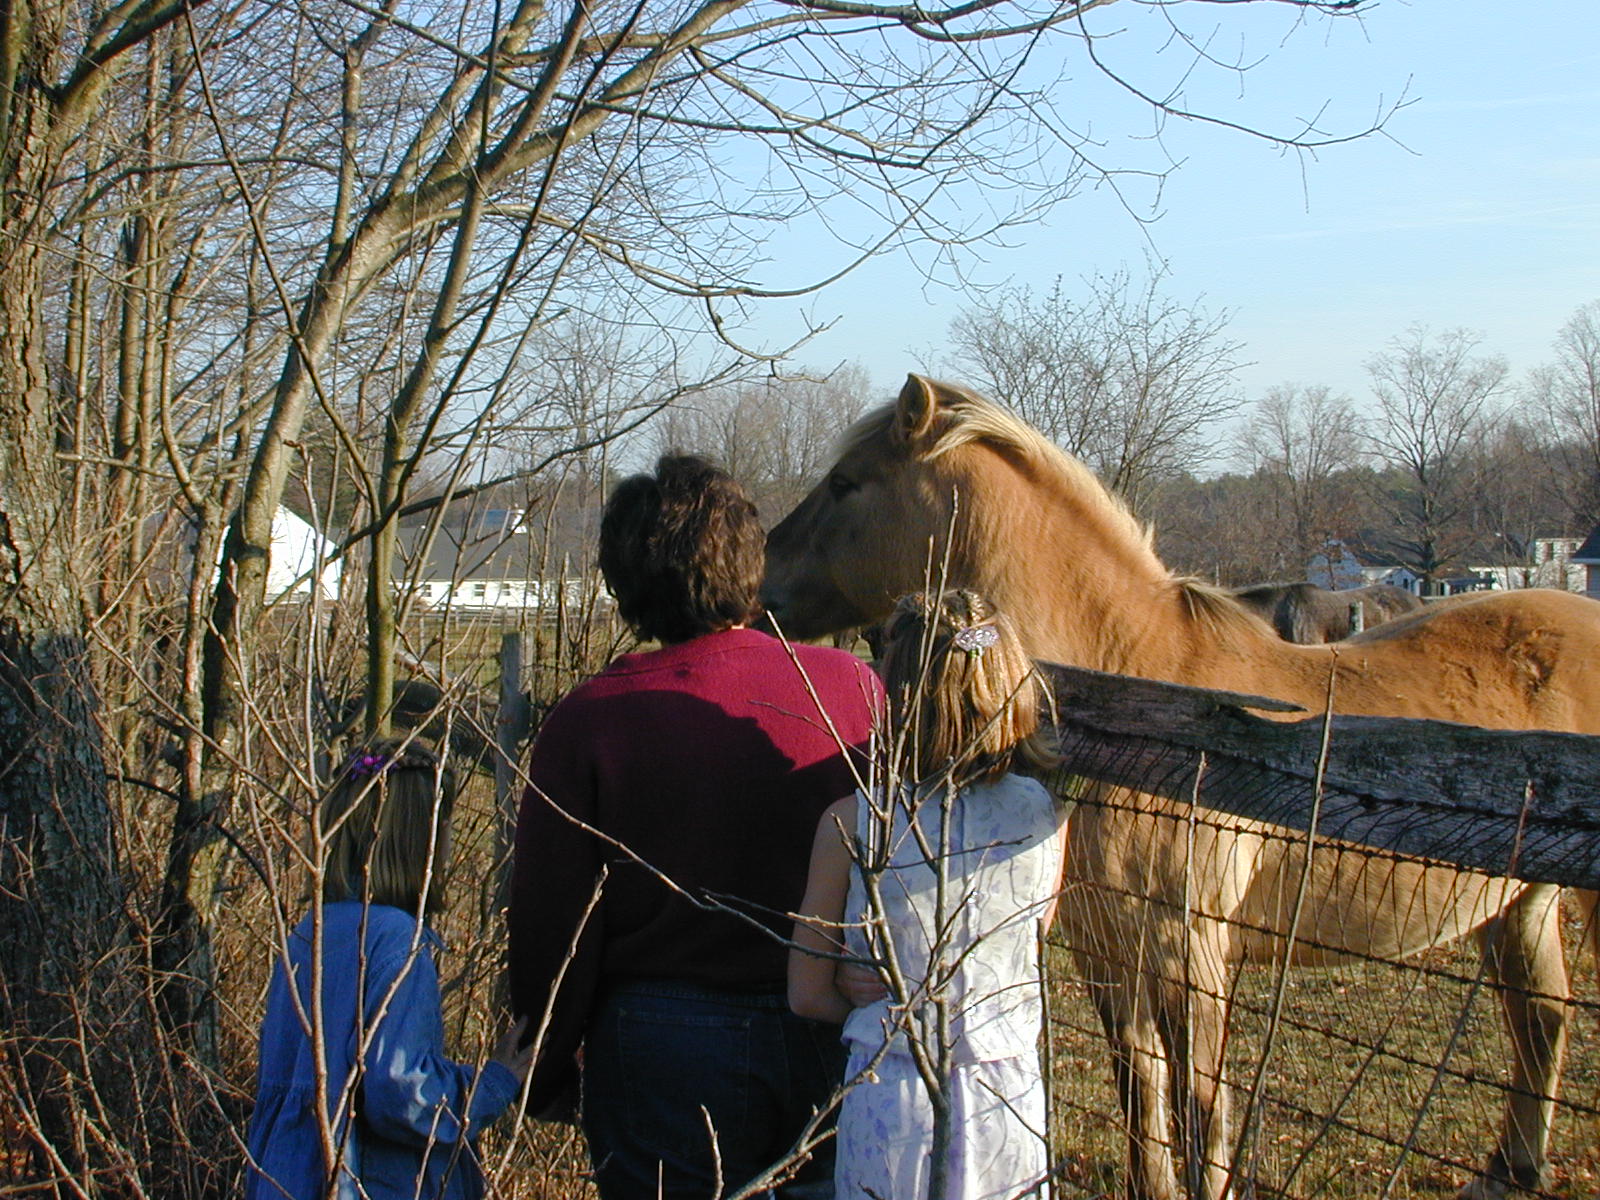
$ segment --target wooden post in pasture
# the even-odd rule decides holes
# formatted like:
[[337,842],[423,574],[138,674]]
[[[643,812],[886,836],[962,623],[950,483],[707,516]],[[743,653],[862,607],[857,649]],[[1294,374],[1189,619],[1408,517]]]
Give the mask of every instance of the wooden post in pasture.
[[[1448,863],[1485,874],[1590,889],[1600,887],[1600,737],[1544,731],[1499,731],[1433,720],[1337,716],[1326,719],[1327,749],[1315,835],[1411,858]],[[1283,721],[1258,717],[1248,710],[1286,713],[1304,711],[1284,702],[1043,663],[1039,666],[1054,695],[1064,763],[1042,777],[1058,794],[1077,795],[1085,778],[1183,802],[1196,797],[1204,807],[1305,832],[1313,821],[1326,718]]]
[[530,732],[530,703],[522,685],[523,635],[519,630],[502,634],[500,650],[500,676],[498,706],[496,711],[494,768],[496,825],[495,868],[498,874],[494,895],[495,912],[503,912],[509,900],[510,862],[521,791],[519,761],[520,748]]

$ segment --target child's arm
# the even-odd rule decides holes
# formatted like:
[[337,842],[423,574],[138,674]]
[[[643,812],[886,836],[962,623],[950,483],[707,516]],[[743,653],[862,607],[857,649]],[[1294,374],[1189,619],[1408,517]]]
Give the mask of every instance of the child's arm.
[[493,1121],[517,1095],[527,1066],[527,1056],[498,1054],[481,1068],[452,1061],[445,1055],[436,966],[425,944],[414,951],[368,965],[364,1022],[370,1034],[363,1059],[357,1115],[381,1137],[410,1145],[447,1144],[474,1138],[483,1126]]
[[811,856],[805,897],[801,906],[788,961],[788,998],[791,1009],[799,1016],[841,1024],[853,1008],[835,984],[836,959],[807,952],[814,951],[836,955],[844,951],[842,928],[852,862],[846,840],[855,827],[856,801],[853,797],[836,802],[824,813],[818,824]]
[[1069,818],[1076,805],[1056,803],[1054,808],[1057,827],[1055,835],[1058,855],[1054,875],[1053,894],[1040,918],[1042,928],[1048,931],[1054,920],[1064,881],[1064,875],[1069,851]]

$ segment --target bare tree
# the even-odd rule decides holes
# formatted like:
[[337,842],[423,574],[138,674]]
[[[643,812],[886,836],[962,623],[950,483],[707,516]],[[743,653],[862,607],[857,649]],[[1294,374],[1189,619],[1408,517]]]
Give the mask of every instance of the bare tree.
[[1600,299],[1579,307],[1555,339],[1555,361],[1534,371],[1525,391],[1546,426],[1551,452],[1561,465],[1570,490],[1566,499],[1573,528],[1581,532],[1600,522]]
[[1543,431],[1537,424],[1508,414],[1485,430],[1472,455],[1469,516],[1478,560],[1504,568],[1508,578],[1520,586],[1566,586],[1554,564],[1539,562],[1538,538],[1584,531],[1569,529],[1564,495],[1569,479]]
[[1223,585],[1241,585],[1271,580],[1283,569],[1281,549],[1276,540],[1262,533],[1275,528],[1280,516],[1276,497],[1254,477],[1231,473],[1201,479],[1188,475],[1166,481],[1156,492],[1147,513],[1162,558],[1176,570]]
[[1091,279],[1088,299],[1078,302],[1066,294],[1059,279],[1048,294],[1038,299],[1026,288],[1007,289],[958,316],[951,326],[954,365],[973,374],[979,386],[1094,468],[1104,481],[1138,508],[1147,504],[1155,484],[1205,463],[1216,447],[1218,423],[1240,404],[1234,376],[1240,346],[1226,337],[1227,317],[1161,296],[1155,277],[1137,290],[1126,272]]
[[1493,405],[1504,387],[1508,367],[1500,357],[1478,355],[1479,337],[1465,330],[1450,330],[1436,336],[1420,325],[1393,340],[1388,350],[1369,359],[1367,368],[1378,404],[1378,420],[1371,436],[1372,452],[1391,468],[1395,482],[1385,490],[1395,545],[1404,562],[1430,583],[1438,579],[1470,542],[1472,528],[1462,520],[1470,512],[1472,451],[1496,413]]
[[[98,230],[63,231],[60,183],[73,148],[100,114],[109,89],[130,58],[188,11],[182,6],[150,0],[105,7],[16,0],[0,19],[0,336],[0,551],[0,758],[6,764],[0,843],[0,957],[5,964],[0,1013],[7,1041],[3,1098],[14,1118],[26,1121],[26,1145],[42,1176],[72,1186],[115,1188],[135,1166],[116,1144],[86,1134],[87,1127],[116,1129],[128,1140],[160,1124],[155,1111],[119,1125],[137,1099],[155,1100],[139,1070],[152,1066],[158,1043],[131,975],[130,883],[115,834],[87,618],[103,600],[84,585],[91,548],[74,538],[95,500],[94,484],[80,473],[64,484],[57,451],[88,451],[91,326],[82,275],[69,286],[73,315],[63,340],[53,339],[48,300],[61,274],[55,253],[65,245],[87,245]],[[137,216],[123,243],[123,327],[143,333],[152,256],[160,242]],[[120,378],[123,413],[146,412],[158,376],[155,357],[124,354]],[[149,470],[152,445],[118,420],[116,451],[133,473]],[[65,371],[54,380],[49,369],[52,344],[64,346]],[[141,503],[131,488],[117,494],[125,511]]]
[[[68,1020],[123,1033],[127,1048],[158,1045],[138,1020],[159,1011],[191,1066],[215,1065],[218,979],[212,942],[250,826],[265,830],[255,844],[292,859],[295,807],[315,792],[326,676],[360,665],[375,729],[387,718],[402,610],[388,591],[395,526],[408,509],[479,486],[502,420],[545,426],[556,457],[621,432],[567,427],[531,339],[569,312],[673,339],[682,351],[648,402],[670,402],[751,363],[737,336],[745,305],[822,285],[885,244],[953,249],[1037,214],[1087,181],[1119,182],[1051,112],[1054,79],[1034,73],[1045,38],[1082,52],[1097,2],[920,10],[819,0],[773,7],[730,1],[546,5],[527,0],[420,12],[392,4],[14,0],[0,20],[0,371],[0,760],[7,770],[0,889],[8,1061],[29,1063],[27,1037],[53,1038]],[[347,664],[318,605],[287,616],[267,592],[272,520],[289,495],[310,512],[349,519],[338,550],[364,566],[362,618],[342,613]],[[762,259],[765,236],[841,201],[875,211],[870,228],[852,222],[803,279],[774,279]],[[121,805],[160,813],[158,864],[129,872],[113,827]],[[115,973],[132,924],[154,935],[136,982],[157,1001],[117,1007],[95,971]],[[69,1119],[27,1133],[52,1172],[87,1174],[88,1138]],[[978,217],[957,191],[980,182],[1010,205]],[[108,758],[101,733],[107,693],[121,757]],[[82,1062],[71,1065],[81,1101],[96,1081]],[[1330,140],[1302,129],[1277,140],[1295,146]],[[118,1162],[188,1162],[177,1151]],[[522,405],[527,393],[550,398],[543,415]],[[34,1091],[63,1097],[47,1069]]]
[[665,412],[654,428],[654,441],[660,451],[675,449],[705,454],[715,460],[743,483],[768,523],[775,522],[792,509],[831,460],[839,434],[867,407],[871,387],[863,370],[847,364],[823,378],[804,375],[767,378],[707,392]]
[[1349,489],[1339,486],[1339,475],[1360,463],[1361,451],[1357,420],[1350,400],[1323,387],[1286,384],[1271,388],[1258,402],[1238,437],[1237,453],[1242,465],[1264,485],[1271,509],[1267,525],[1255,531],[1274,543],[1276,561],[1271,573],[1280,578],[1301,579],[1311,558],[1333,538],[1350,527],[1351,507]]

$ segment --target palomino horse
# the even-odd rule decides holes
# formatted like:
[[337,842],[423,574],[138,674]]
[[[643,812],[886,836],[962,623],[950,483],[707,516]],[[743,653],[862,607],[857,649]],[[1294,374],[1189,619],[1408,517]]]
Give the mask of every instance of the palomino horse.
[[[911,376],[897,401],[853,426],[836,466],[769,536],[765,602],[786,635],[807,638],[882,618],[898,595],[923,586],[930,545],[949,552],[948,584],[976,588],[1011,614],[1036,657],[1107,671],[1288,700],[1316,713],[1331,699],[1343,713],[1435,718],[1486,726],[1600,733],[1600,604],[1554,590],[1485,594],[1439,604],[1333,646],[1291,645],[1218,589],[1172,575],[1155,556],[1148,535],[1087,469],[1013,416],[969,391]],[[1071,817],[1071,880],[1059,915],[1109,1039],[1129,1137],[1129,1187],[1133,1196],[1172,1200],[1180,1194],[1171,1146],[1180,1147],[1187,1190],[1208,1199],[1228,1195],[1231,1179],[1226,1090],[1220,1085],[1231,968],[1244,961],[1326,963],[1346,952],[1397,959],[1476,931],[1501,995],[1514,1058],[1499,1143],[1460,1195],[1478,1200],[1541,1182],[1566,1036],[1568,990],[1555,888],[1326,846],[1314,854],[1292,946],[1288,937],[1305,860],[1304,841],[1256,824],[1188,821],[1186,807],[1101,786]]]
[[1342,590],[1329,590],[1307,582],[1260,584],[1233,589],[1228,593],[1242,606],[1267,620],[1283,640],[1306,644],[1316,644],[1343,640],[1353,633],[1352,607],[1359,605],[1362,615],[1362,628],[1366,629],[1421,608],[1424,602],[1410,591],[1392,585],[1380,584]]

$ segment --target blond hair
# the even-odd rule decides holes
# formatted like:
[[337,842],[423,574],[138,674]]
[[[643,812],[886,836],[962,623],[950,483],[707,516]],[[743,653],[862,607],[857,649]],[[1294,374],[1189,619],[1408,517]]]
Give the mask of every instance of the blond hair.
[[321,825],[326,841],[322,893],[324,902],[353,899],[394,906],[419,915],[443,908],[442,867],[436,856],[456,800],[457,784],[453,773],[428,746],[418,741],[383,740],[357,750],[347,761],[321,804]]
[[901,598],[885,625],[882,669],[896,729],[906,738],[906,760],[918,784],[947,776],[957,785],[1006,774],[1019,754],[1033,765],[1048,766],[1057,760],[1048,731],[1039,727],[1040,690],[1037,675],[1010,619],[975,591],[954,588],[936,597],[922,592]]

